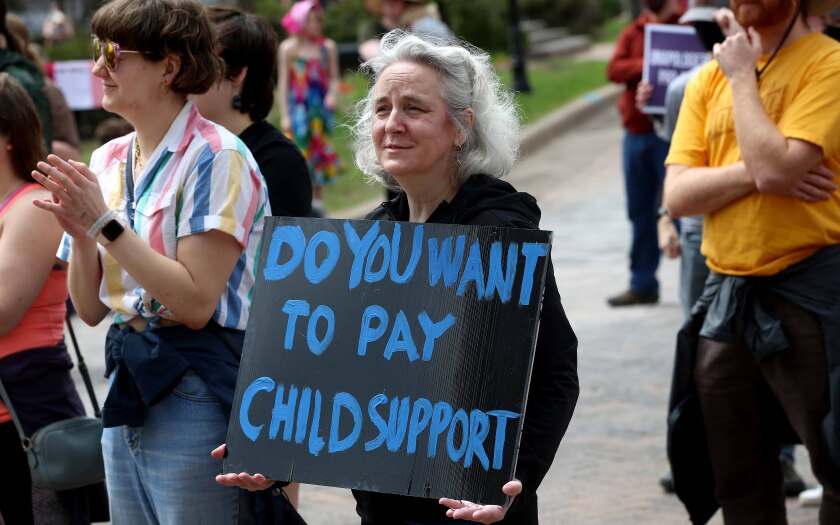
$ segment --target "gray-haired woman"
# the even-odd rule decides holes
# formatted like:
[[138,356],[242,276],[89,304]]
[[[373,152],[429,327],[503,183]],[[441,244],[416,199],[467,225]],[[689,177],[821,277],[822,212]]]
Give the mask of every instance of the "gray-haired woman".
[[[403,192],[371,213],[368,219],[537,229],[541,213],[535,199],[499,179],[509,173],[517,157],[519,124],[511,95],[503,89],[486,53],[456,42],[433,42],[397,29],[385,35],[379,55],[362,66],[375,83],[365,99],[359,103],[354,133],[357,165],[369,177]],[[451,518],[491,523],[538,523],[536,490],[550,466],[573,413],[579,391],[577,375],[577,341],[563,310],[551,266],[547,274],[536,352],[515,479],[499,488],[513,500],[509,506],[484,505],[444,498],[440,501],[353,490],[362,524],[442,523]],[[218,482],[257,490],[271,484],[262,475],[230,474],[217,477]],[[222,446],[213,453],[221,458]]]

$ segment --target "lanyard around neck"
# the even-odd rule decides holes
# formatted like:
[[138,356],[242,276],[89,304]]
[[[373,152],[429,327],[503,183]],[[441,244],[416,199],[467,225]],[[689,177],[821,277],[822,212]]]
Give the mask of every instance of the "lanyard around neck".
[[[129,154],[126,166],[125,173],[126,196],[127,206],[127,214],[130,228],[134,230],[135,215],[134,192],[134,181],[133,172],[135,160],[134,157],[134,149],[129,147]],[[133,140],[137,140],[136,135]]]
[[[127,214],[130,226],[133,231],[134,229],[136,209],[135,200],[135,183],[133,174],[134,168],[134,155],[133,148],[130,148],[124,172],[125,174],[125,180],[127,208]],[[159,172],[172,156],[172,151],[165,150],[162,154],[158,155],[156,162],[147,164],[144,170],[145,175],[139,187],[139,196],[142,197],[152,184]]]

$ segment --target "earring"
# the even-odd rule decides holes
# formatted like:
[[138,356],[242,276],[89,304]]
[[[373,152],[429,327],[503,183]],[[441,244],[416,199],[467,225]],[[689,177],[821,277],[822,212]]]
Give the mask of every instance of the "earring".
[[237,94],[233,96],[233,100],[232,105],[235,110],[240,111],[241,111],[243,106],[241,96],[240,94]]

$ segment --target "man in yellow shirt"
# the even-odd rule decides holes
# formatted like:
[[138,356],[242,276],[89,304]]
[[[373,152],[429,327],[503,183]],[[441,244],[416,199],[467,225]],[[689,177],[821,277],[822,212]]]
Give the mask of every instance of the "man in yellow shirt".
[[808,28],[805,17],[827,13],[839,0],[730,0],[737,20],[747,30],[715,46],[713,60],[688,85],[668,157],[664,205],[673,218],[704,213],[703,251],[712,273],[695,314],[700,329],[693,377],[705,427],[717,501],[727,523],[786,523],[779,454],[785,417],[809,451],[813,472],[825,488],[819,523],[840,523],[840,302],[840,194],[834,177],[840,170],[840,44]]

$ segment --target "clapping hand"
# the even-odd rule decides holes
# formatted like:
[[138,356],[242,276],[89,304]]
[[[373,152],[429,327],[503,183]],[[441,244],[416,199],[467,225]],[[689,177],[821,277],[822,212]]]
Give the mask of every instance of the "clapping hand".
[[77,161],[66,161],[55,155],[49,155],[46,162],[39,162],[36,170],[32,172],[33,178],[52,194],[52,200],[37,200],[33,203],[40,208],[53,213],[61,226],[68,234],[77,239],[85,239],[88,230],[102,214],[108,211],[97,178],[85,164]]

